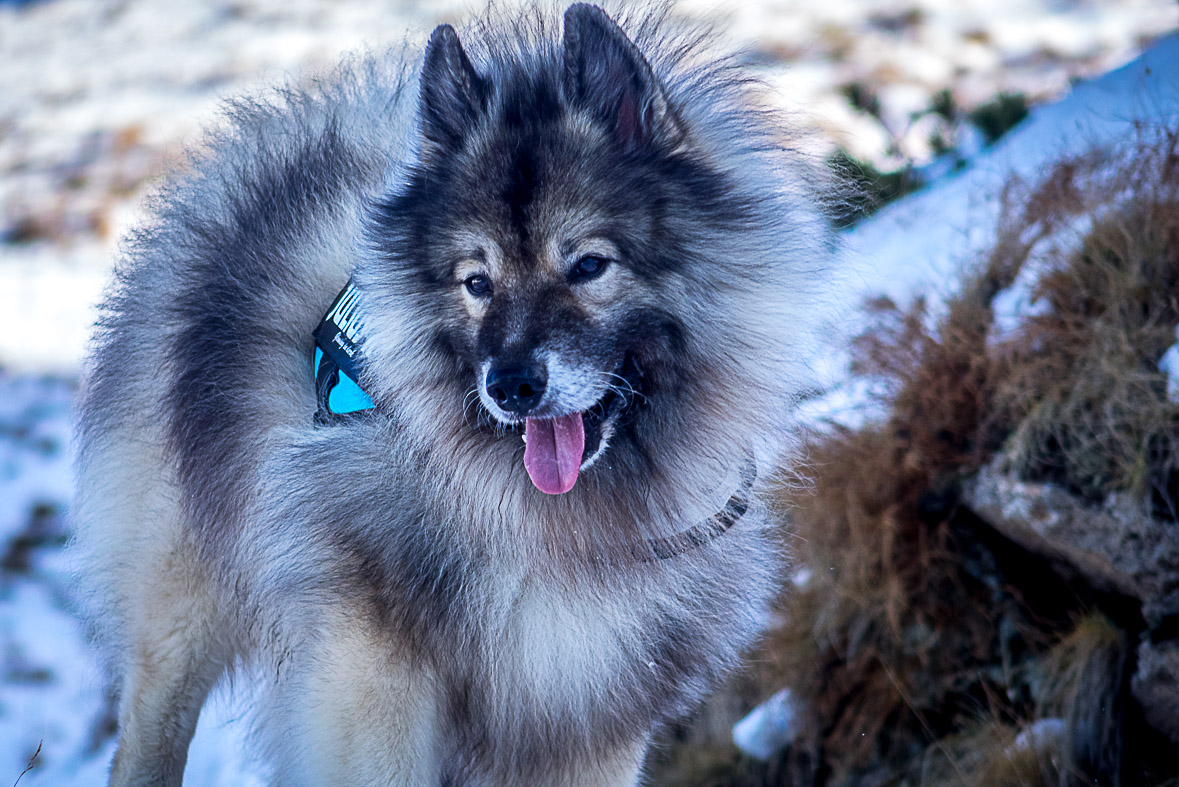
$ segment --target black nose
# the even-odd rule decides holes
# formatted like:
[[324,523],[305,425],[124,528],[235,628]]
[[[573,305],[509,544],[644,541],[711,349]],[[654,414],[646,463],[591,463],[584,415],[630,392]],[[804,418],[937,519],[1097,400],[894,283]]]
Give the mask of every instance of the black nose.
[[486,383],[488,393],[500,408],[505,411],[522,414],[526,413],[538,404],[544,393],[546,385],[546,379],[543,370],[530,366],[524,367],[515,366],[511,367],[492,367],[488,373]]

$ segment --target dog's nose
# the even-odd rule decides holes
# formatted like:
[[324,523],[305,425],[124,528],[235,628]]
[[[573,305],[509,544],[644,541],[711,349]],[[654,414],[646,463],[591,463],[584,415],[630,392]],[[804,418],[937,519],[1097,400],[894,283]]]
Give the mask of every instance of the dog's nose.
[[544,393],[546,385],[546,379],[543,370],[528,366],[515,366],[511,367],[492,367],[488,373],[486,382],[487,392],[502,410],[515,413],[525,414],[538,404]]

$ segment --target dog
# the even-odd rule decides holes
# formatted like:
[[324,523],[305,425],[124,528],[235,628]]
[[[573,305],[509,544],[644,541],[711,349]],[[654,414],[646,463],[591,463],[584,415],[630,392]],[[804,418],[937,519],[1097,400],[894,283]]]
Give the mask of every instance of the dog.
[[[612,15],[582,3],[559,15],[494,10],[461,35],[446,24],[433,31],[420,62],[410,49],[356,57],[324,77],[229,104],[222,121],[146,204],[147,219],[125,241],[98,325],[80,399],[75,517],[95,630],[120,704],[111,785],[179,785],[202,703],[222,680],[251,681],[254,739],[277,785],[631,785],[639,781],[653,731],[697,708],[766,626],[783,561],[767,492],[771,476],[796,450],[791,413],[807,378],[807,334],[825,263],[826,223],[814,194],[815,174],[754,77],[662,11]],[[333,396],[347,382],[361,404],[341,407]]]

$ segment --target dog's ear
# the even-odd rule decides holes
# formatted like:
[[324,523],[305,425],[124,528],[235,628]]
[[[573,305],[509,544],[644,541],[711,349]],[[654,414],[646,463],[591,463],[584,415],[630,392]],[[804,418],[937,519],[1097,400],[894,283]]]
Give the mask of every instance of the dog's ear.
[[568,102],[588,111],[612,129],[624,147],[633,147],[653,142],[674,149],[684,140],[683,127],[646,59],[618,25],[599,7],[579,2],[569,7],[564,16],[564,73],[563,88]]
[[453,27],[444,23],[438,26],[432,34],[426,48],[420,83],[420,110],[423,136],[428,141],[447,149],[456,149],[477,121],[480,112],[484,111],[487,92],[486,82],[476,72],[463,48]]

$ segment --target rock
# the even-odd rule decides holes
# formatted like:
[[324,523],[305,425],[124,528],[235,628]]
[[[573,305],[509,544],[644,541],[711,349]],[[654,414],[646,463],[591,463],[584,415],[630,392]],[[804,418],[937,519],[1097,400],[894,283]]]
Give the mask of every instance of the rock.
[[1145,719],[1151,726],[1170,737],[1179,746],[1179,641],[1172,640],[1157,644],[1147,641],[1140,646],[1137,653],[1137,668],[1131,682],[1131,692],[1142,708]]
[[963,500],[991,526],[1021,546],[1077,572],[1096,588],[1116,591],[1142,600],[1142,612],[1149,627],[1156,627],[1166,616],[1179,614],[1179,525],[1163,522],[1146,515],[1139,507],[1113,496],[1101,508],[1088,505],[1059,487],[1049,484],[1023,482],[999,471],[997,462],[993,462],[964,484]]

